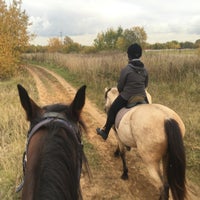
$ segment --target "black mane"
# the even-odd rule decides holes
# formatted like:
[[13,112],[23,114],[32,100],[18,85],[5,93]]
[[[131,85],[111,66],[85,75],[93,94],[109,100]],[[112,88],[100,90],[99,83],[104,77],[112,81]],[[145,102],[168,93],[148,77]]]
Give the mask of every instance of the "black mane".
[[40,156],[40,163],[38,163],[38,176],[39,178],[36,184],[36,188],[35,199],[56,199],[73,199],[78,199],[78,194],[77,190],[79,190],[79,181],[81,168],[82,150],[80,144],[73,134],[75,133],[70,133],[70,129],[66,130],[62,128],[60,128],[59,124],[55,123],[51,123],[47,128],[48,133],[46,137],[45,143],[44,143],[42,152]]
[[30,198],[37,200],[48,200],[63,199],[74,200],[81,199],[80,184],[80,176],[82,164],[82,158],[85,162],[87,168],[88,164],[82,148],[81,138],[82,130],[86,129],[81,117],[81,113],[85,104],[86,90],[86,85],[84,85],[78,89],[72,101],[69,105],[57,104],[40,107],[34,100],[30,98],[27,91],[22,85],[18,84],[17,86],[21,104],[26,114],[26,118],[30,123],[30,128],[28,132],[26,149],[23,158],[24,183],[22,193],[22,199],[25,200]]

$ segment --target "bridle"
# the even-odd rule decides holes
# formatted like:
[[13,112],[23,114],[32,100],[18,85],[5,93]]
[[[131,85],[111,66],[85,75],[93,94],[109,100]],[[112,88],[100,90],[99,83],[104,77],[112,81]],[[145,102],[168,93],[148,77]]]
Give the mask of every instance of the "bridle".
[[72,126],[72,122],[69,121],[63,114],[55,112],[48,112],[44,114],[41,119],[37,124],[30,128],[27,134],[27,138],[25,151],[24,151],[22,159],[23,173],[23,178],[21,184],[16,188],[16,192],[20,192],[23,187],[24,183],[25,172],[27,160],[27,155],[28,149],[31,139],[36,132],[41,128],[46,126],[52,123],[55,123],[60,124],[61,128],[63,128],[69,132],[79,145],[79,152],[81,161],[80,162],[78,168],[78,179],[80,179],[81,170],[82,166],[82,161],[83,145],[81,141],[81,138],[77,136],[81,135],[81,128],[79,123],[75,124],[75,122]]
[[106,92],[105,93],[104,97],[106,100],[108,93],[112,88],[108,88]]

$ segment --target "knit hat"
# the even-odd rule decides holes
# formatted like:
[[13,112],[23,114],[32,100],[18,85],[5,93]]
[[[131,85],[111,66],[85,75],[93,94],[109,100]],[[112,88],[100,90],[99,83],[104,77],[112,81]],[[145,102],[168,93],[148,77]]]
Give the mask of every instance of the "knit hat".
[[133,44],[129,46],[127,52],[129,60],[130,59],[135,59],[136,58],[137,59],[141,57],[142,55],[142,50],[141,46],[136,43]]

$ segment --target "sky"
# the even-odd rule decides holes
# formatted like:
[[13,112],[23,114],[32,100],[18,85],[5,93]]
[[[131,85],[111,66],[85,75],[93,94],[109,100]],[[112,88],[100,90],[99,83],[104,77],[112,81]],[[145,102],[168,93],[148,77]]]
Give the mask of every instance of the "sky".
[[[68,36],[75,42],[77,42],[83,45],[92,45],[98,33],[104,32],[111,28],[115,30],[120,26],[125,30],[137,26],[143,27],[147,35],[147,43],[165,42],[175,40],[182,42],[188,41],[193,42],[200,38],[200,0],[116,0],[22,0],[22,8],[29,17],[29,21],[33,24],[29,28],[29,32],[36,34],[38,36],[31,43],[35,44],[46,45],[48,42],[49,38],[56,37],[62,39],[66,36]],[[7,3],[12,2],[12,0],[6,0]]]

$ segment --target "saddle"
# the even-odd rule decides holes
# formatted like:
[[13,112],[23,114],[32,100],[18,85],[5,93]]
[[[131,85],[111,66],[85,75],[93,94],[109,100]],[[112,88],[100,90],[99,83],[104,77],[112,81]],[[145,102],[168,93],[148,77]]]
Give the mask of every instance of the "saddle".
[[147,103],[146,98],[145,96],[141,95],[136,95],[138,96],[134,96],[129,99],[127,104],[126,108],[131,108],[137,105],[142,104],[146,104]]
[[129,99],[127,104],[126,107],[125,107],[121,109],[120,110],[117,114],[115,120],[115,128],[118,128],[120,122],[122,118],[132,107],[142,104],[147,104],[148,102],[145,96],[141,95],[136,95],[138,96],[134,96]]

